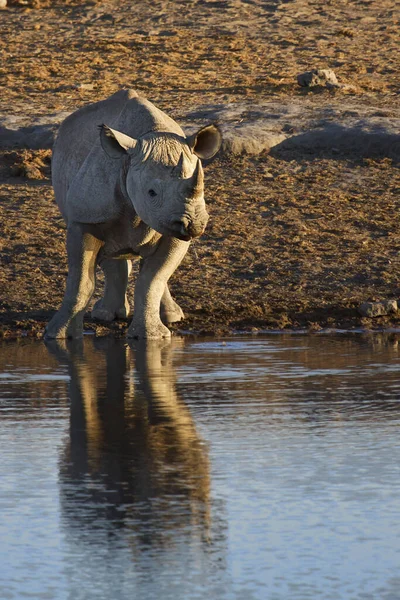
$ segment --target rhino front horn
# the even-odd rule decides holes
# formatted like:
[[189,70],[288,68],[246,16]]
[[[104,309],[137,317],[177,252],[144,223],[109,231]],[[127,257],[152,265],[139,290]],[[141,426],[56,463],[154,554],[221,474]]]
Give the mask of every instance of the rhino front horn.
[[195,170],[190,180],[190,186],[191,196],[195,197],[202,194],[204,189],[204,177],[203,170],[201,164],[201,162],[198,158]]

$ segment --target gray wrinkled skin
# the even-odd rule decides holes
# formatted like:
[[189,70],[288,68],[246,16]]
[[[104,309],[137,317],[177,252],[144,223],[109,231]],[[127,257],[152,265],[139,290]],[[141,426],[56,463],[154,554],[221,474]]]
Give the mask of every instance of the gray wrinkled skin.
[[106,100],[85,107],[72,114],[62,123],[53,151],[52,172],[56,201],[67,224],[67,249],[69,269],[65,295],[61,307],[49,323],[45,333],[47,338],[82,337],[83,316],[95,288],[95,267],[99,263],[105,274],[105,289],[103,298],[95,304],[92,314],[94,318],[110,321],[117,317],[126,317],[129,313],[126,292],[132,257],[141,257],[141,266],[135,287],[133,318],[128,331],[128,337],[156,339],[170,336],[170,330],[163,324],[181,320],[184,314],[170,294],[167,282],[186,254],[191,240],[203,233],[208,219],[204,198],[202,159],[209,158],[217,152],[221,144],[221,132],[212,124],[187,138],[177,123],[134,91],[122,90]]

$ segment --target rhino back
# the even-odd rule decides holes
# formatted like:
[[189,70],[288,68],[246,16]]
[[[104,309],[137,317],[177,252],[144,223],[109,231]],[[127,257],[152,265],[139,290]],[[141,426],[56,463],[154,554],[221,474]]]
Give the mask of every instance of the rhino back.
[[73,219],[84,222],[102,222],[114,217],[119,211],[114,192],[120,169],[120,161],[108,157],[101,148],[98,126],[104,123],[136,139],[151,131],[162,131],[185,135],[177,123],[147,100],[132,90],[121,90],[105,100],[84,107],[73,113],[62,123],[53,149],[52,168],[52,180],[57,203],[66,221]]

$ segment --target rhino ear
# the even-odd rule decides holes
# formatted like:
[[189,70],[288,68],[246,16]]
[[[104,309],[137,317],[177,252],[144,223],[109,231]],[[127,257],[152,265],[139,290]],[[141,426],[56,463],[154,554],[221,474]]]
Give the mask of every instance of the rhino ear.
[[212,124],[202,128],[196,133],[190,136],[186,140],[193,153],[201,159],[208,159],[212,157],[217,153],[221,146],[222,140],[222,134],[217,125]]
[[120,158],[125,154],[127,154],[128,150],[135,148],[138,141],[118,131],[111,129],[107,125],[103,124],[99,126],[100,130],[100,140],[103,149],[109,157],[115,159]]

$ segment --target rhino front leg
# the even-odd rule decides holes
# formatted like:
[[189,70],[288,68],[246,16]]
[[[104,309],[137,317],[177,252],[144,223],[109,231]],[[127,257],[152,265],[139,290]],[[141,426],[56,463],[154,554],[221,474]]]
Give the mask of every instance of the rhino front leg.
[[166,237],[161,239],[159,245],[152,255],[145,258],[139,273],[135,287],[134,310],[132,321],[128,331],[128,338],[136,338],[159,339],[171,336],[171,332],[162,322],[160,316],[160,309],[161,301],[169,279],[181,262],[189,247],[189,243],[174,238]]
[[116,318],[124,318],[129,315],[130,309],[126,293],[129,275],[132,267],[130,260],[122,259],[118,260],[114,259],[105,259],[99,263],[105,275],[105,286],[103,298],[96,302],[90,315],[95,319],[111,322]]
[[161,299],[161,304],[160,313],[162,321],[166,324],[178,322],[184,319],[184,314],[181,308],[173,298],[170,292],[168,284],[166,284],[163,295]]
[[88,303],[94,291],[95,285],[95,269],[97,255],[102,245],[101,241],[89,233],[85,232],[84,228],[78,224],[72,224],[67,231],[68,276],[65,295],[61,307],[48,324],[45,331],[46,339],[61,338],[78,338],[83,336],[83,317]]

